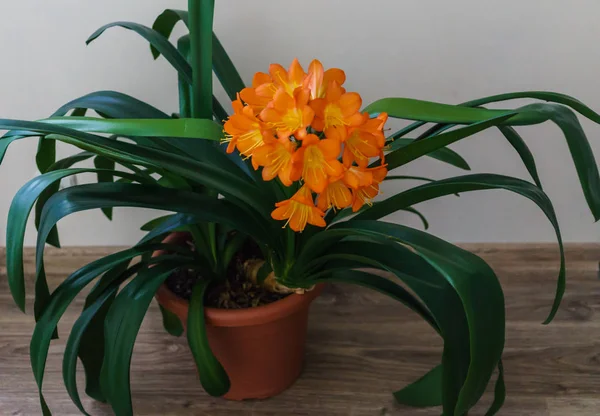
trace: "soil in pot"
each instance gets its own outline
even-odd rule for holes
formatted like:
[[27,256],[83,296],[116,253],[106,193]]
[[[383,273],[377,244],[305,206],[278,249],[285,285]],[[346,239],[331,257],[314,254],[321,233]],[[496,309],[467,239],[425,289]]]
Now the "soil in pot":
[[[248,261],[263,260],[262,253],[256,244],[248,239],[241,248],[234,256],[228,268],[225,281],[216,283],[207,290],[205,301],[207,307],[226,309],[238,309],[262,306],[284,298],[288,294],[274,293],[261,286],[249,281],[244,270],[244,266]],[[200,276],[196,270],[184,269],[179,269],[166,280],[166,286],[178,297],[186,300],[190,299],[193,287]],[[187,244],[194,248],[192,242],[188,240]]]

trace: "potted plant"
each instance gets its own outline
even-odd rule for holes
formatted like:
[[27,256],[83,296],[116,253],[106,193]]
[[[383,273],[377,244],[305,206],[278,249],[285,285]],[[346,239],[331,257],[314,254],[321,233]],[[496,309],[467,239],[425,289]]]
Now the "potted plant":
[[[86,394],[110,404],[117,415],[133,415],[129,382],[129,366],[136,335],[153,297],[158,297],[166,330],[177,336],[185,331],[203,387],[211,395],[235,398],[267,397],[288,386],[298,375],[301,363],[308,306],[325,283],[337,282],[360,285],[384,293],[415,311],[444,339],[442,363],[414,383],[393,394],[399,402],[415,406],[442,406],[445,415],[464,415],[479,400],[497,369],[495,400],[488,414],[496,413],[504,401],[502,358],[505,334],[504,292],[491,268],[478,256],[420,230],[380,220],[400,209],[420,215],[412,206],[442,196],[479,190],[500,189],[523,195],[538,206],[555,229],[561,255],[556,295],[546,323],[555,315],[565,288],[565,261],[559,228],[552,204],[542,189],[532,153],[514,127],[554,122],[565,135],[587,203],[595,218],[600,218],[600,179],[595,159],[574,111],[598,123],[600,115],[572,97],[556,93],[535,91],[503,94],[454,105],[403,98],[385,98],[363,107],[359,94],[344,90],[345,73],[338,69],[326,69],[316,60],[304,68],[295,60],[288,69],[275,64],[256,76],[247,88],[212,30],[213,0],[189,0],[189,11],[165,10],[150,27],[123,21],[103,26],[88,39],[90,43],[110,27],[122,27],[143,36],[151,45],[154,56],[164,55],[179,75],[180,110],[171,116],[132,97],[112,91],[97,91],[62,106],[48,119],[37,121],[0,120],[0,128],[10,130],[0,141],[0,161],[11,141],[38,136],[37,166],[42,174],[28,182],[14,197],[7,221],[7,267],[10,289],[17,305],[24,310],[23,243],[27,218],[34,209],[38,229],[34,313],[37,322],[30,345],[31,362],[44,414],[50,414],[41,391],[50,340],[57,336],[56,325],[69,304],[87,286],[95,282],[67,340],[63,364],[64,383],[73,401],[84,414],[75,378],[78,356],[86,371]],[[44,274],[44,245],[60,246],[56,225],[65,215],[100,207],[110,219],[113,207],[146,207],[171,212],[143,226],[148,234],[136,245],[93,262],[72,273],[51,293]],[[397,171],[408,162],[426,156],[468,171],[468,162],[446,146],[489,128],[499,129],[521,158],[534,182],[495,174],[470,174],[432,181],[372,202],[384,181],[410,179]],[[231,116],[212,94],[213,70],[234,104]],[[87,172],[97,173],[97,182],[58,189],[61,179]],[[521,98],[535,99],[539,102],[512,109],[486,109],[487,104]],[[265,372],[246,377],[255,360],[285,367],[283,373]],[[58,161],[55,156],[55,141],[71,144],[83,151]],[[384,127],[388,116],[414,122],[391,135]],[[173,28],[181,20],[190,31],[174,45],[168,40]],[[73,167],[92,158],[95,167]],[[247,391],[248,386],[261,385],[262,391]]]

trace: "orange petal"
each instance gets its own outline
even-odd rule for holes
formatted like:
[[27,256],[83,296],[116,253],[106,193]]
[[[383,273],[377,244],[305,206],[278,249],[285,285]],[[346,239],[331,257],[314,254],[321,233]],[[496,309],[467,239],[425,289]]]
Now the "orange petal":
[[323,85],[324,73],[323,66],[320,61],[314,59],[310,64],[308,70],[308,74],[304,81],[304,85],[311,90],[311,97],[314,99],[324,97],[325,89]]
[[343,142],[347,139],[348,135],[347,128],[344,126],[333,126],[335,127],[330,127],[324,130],[325,136],[329,139],[338,140],[339,142]]
[[356,127],[359,126],[365,122],[368,118],[369,117],[365,117],[365,114],[362,114],[358,112],[346,118],[346,120],[347,124],[352,127]]
[[336,159],[340,154],[341,150],[340,141],[333,139],[325,139],[319,141],[318,146],[324,156],[328,160]]
[[262,72],[256,72],[253,78],[252,85],[255,88],[263,84],[270,83],[272,82],[272,79],[270,75]]
[[326,100],[329,102],[336,102],[340,99],[343,94],[342,88],[341,87],[336,81],[332,81],[327,87],[326,94]]
[[334,177],[336,177],[340,176],[344,173],[345,169],[342,163],[335,159],[333,160],[328,160],[325,164],[325,168],[327,175]]
[[273,123],[279,121],[281,117],[281,115],[278,111],[273,108],[268,107],[264,109],[260,113],[259,117],[265,122],[269,123]]
[[312,167],[308,169],[305,169],[304,173],[303,178],[306,184],[315,192],[320,193],[324,190],[327,185],[328,181],[328,177],[325,171],[317,167]]
[[323,82],[326,87],[329,83],[334,81],[341,86],[342,85],[343,85],[346,79],[346,76],[343,70],[336,68],[331,68],[324,72],[323,81]]
[[352,93],[346,93],[342,95],[339,99],[339,104],[345,117],[349,117],[358,112],[362,104],[362,99],[358,93],[350,92]]
[[289,74],[288,81],[293,84],[301,85],[306,75],[304,71],[297,58],[294,58],[288,72]]
[[[278,176],[278,172],[277,171],[274,167],[273,165],[268,165],[263,168],[262,172],[262,176],[263,180],[268,181],[269,181]],[[253,158],[254,160],[254,155]]]
[[321,214],[316,209],[312,209],[314,210],[311,210],[309,215],[308,222],[309,223],[315,226],[321,227],[325,227],[326,223]]
[[319,143],[320,141],[319,137],[314,134],[308,134],[303,140],[302,144],[304,149],[310,145],[314,145]]
[[269,66],[269,73],[274,83],[282,87],[288,80],[288,75],[286,70],[280,64],[274,63]]
[[285,200],[285,201],[278,202],[276,205],[277,208],[271,213],[271,217],[276,220],[284,220],[288,218],[288,213],[290,201],[289,200]]

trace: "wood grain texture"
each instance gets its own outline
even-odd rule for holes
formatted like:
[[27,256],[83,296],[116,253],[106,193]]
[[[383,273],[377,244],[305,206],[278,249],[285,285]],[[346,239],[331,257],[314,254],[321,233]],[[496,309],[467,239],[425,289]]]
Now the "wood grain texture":
[[[200,389],[185,340],[167,335],[162,329],[158,307],[153,304],[138,337],[131,370],[134,407],[137,415],[208,415],[212,416],[339,415],[367,416],[396,415],[440,415],[440,409],[413,409],[395,405],[390,393],[420,376],[440,361],[441,343],[434,332],[412,312],[381,295],[364,289],[346,286],[330,286],[311,308],[305,371],[296,384],[280,396],[264,401],[232,402],[208,397]],[[464,245],[485,258],[497,272],[505,291],[507,312],[507,342],[504,356],[508,397],[501,415],[559,416],[600,414],[600,283],[598,276],[599,244],[572,244],[567,246],[568,285],[563,304],[554,322],[547,326],[541,325],[551,304],[558,267],[558,253],[555,245],[494,245]],[[28,351],[33,325],[33,316],[23,314],[14,306],[7,287],[3,252],[0,248],[0,415],[40,415],[36,386],[30,368]],[[67,274],[83,264],[116,250],[116,248],[89,247],[85,248],[47,249],[46,268],[51,287],[55,287]],[[56,416],[78,415],[62,384],[61,363],[65,338],[51,344],[44,387],[45,397]],[[80,298],[67,312],[59,326],[59,333],[66,334],[82,307],[84,301]],[[92,415],[111,415],[110,408],[87,399],[83,403]],[[28,294],[32,293],[33,251],[26,250],[26,266]],[[488,392],[472,415],[482,415],[492,398]],[[28,295],[29,313],[33,299]]]

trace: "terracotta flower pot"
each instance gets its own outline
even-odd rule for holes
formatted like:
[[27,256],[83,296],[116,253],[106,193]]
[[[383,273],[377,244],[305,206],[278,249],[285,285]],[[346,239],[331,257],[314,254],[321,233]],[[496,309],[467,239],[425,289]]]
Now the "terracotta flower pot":
[[[322,291],[322,285],[318,285],[315,289],[302,295],[292,294],[280,300],[264,306],[234,310],[205,307],[205,314],[208,338],[213,352],[226,371],[231,381],[231,388],[224,397],[231,400],[262,399],[274,396],[291,386],[301,373],[304,355],[309,305]],[[156,293],[156,299],[166,309],[177,315],[185,327],[187,320],[189,303],[172,293],[164,284]],[[169,235],[165,242],[174,243],[183,241],[187,235],[180,233]]]

